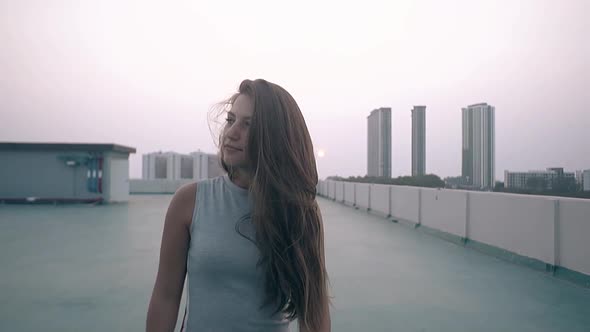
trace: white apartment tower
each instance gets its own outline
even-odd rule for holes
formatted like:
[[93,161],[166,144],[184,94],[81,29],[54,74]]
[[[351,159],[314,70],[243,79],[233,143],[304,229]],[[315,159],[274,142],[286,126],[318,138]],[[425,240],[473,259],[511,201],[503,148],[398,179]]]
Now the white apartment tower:
[[426,124],[425,116],[426,106],[416,106],[411,110],[412,122],[412,176],[425,175],[426,171],[426,166],[425,168],[426,161],[425,136]]
[[492,189],[495,184],[495,108],[485,103],[471,105],[462,109],[462,175],[467,184],[482,189]]
[[367,176],[386,177],[391,177],[391,163],[392,159],[391,154],[391,108],[382,108],[373,110],[367,118],[368,129],[367,134],[367,141],[368,145],[367,154]]

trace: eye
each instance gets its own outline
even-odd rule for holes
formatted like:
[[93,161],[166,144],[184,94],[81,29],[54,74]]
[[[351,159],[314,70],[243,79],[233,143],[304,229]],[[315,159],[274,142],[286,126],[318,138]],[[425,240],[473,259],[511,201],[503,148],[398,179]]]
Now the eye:
[[235,119],[231,118],[232,117],[227,117],[226,120],[226,122],[231,124],[231,123],[235,122]]

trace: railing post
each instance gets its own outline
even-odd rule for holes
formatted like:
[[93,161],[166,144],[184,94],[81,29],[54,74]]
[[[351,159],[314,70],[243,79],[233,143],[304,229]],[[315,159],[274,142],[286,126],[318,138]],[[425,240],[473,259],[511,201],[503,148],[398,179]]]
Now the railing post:
[[420,188],[418,188],[418,220],[416,225],[415,226],[415,227],[419,227],[421,225],[422,221],[422,189]]
[[367,211],[370,211],[371,209],[371,200],[372,184],[368,184],[368,204],[367,204],[368,206]]
[[333,201],[336,201],[336,186],[338,181],[334,181],[333,190]]
[[470,217],[471,212],[470,193],[466,191],[466,210],[465,219],[464,232],[464,236],[463,240],[464,244],[468,241],[469,237],[469,227],[470,221],[471,215]]
[[560,264],[560,200],[555,198],[554,203],[554,236],[553,240],[554,252],[554,257],[552,272],[555,274],[557,268]]
[[392,208],[391,203],[392,191],[392,187],[391,185],[387,185],[388,187],[388,213],[387,218],[391,218],[392,216]]

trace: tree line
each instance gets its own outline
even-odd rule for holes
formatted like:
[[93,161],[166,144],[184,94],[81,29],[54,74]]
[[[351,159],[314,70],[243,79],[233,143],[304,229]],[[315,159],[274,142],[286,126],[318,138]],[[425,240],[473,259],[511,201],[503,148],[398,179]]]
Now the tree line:
[[348,177],[332,176],[328,177],[327,180],[344,181],[348,182],[367,183],[382,184],[393,185],[414,186],[418,187],[441,188],[445,188],[445,182],[438,176],[434,174],[426,174],[428,175],[412,176],[402,176],[395,178],[388,177],[362,176],[352,176]]

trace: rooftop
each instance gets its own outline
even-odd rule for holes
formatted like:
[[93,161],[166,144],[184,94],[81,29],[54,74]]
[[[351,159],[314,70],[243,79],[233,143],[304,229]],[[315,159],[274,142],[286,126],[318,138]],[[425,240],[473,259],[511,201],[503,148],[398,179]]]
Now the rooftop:
[[[494,258],[374,215],[322,198],[318,198],[324,219],[326,258],[334,299],[331,311],[333,331],[585,331],[590,324],[590,290],[541,272]],[[143,331],[148,303],[156,274],[163,221],[171,195],[132,195],[129,204],[89,206],[50,206],[0,205],[0,259],[2,266],[0,281],[0,322],[7,331]]]
[[370,115],[367,117],[369,117],[376,113],[383,112],[391,112],[391,107],[382,107],[375,109],[371,111]]
[[136,149],[131,147],[110,143],[103,144],[101,143],[61,143],[39,142],[34,143],[28,142],[0,142],[0,151],[100,151],[110,151],[126,153],[135,153]]
[[490,106],[487,103],[483,102],[482,103],[478,103],[470,105],[468,105],[468,108],[476,107],[485,106]]

